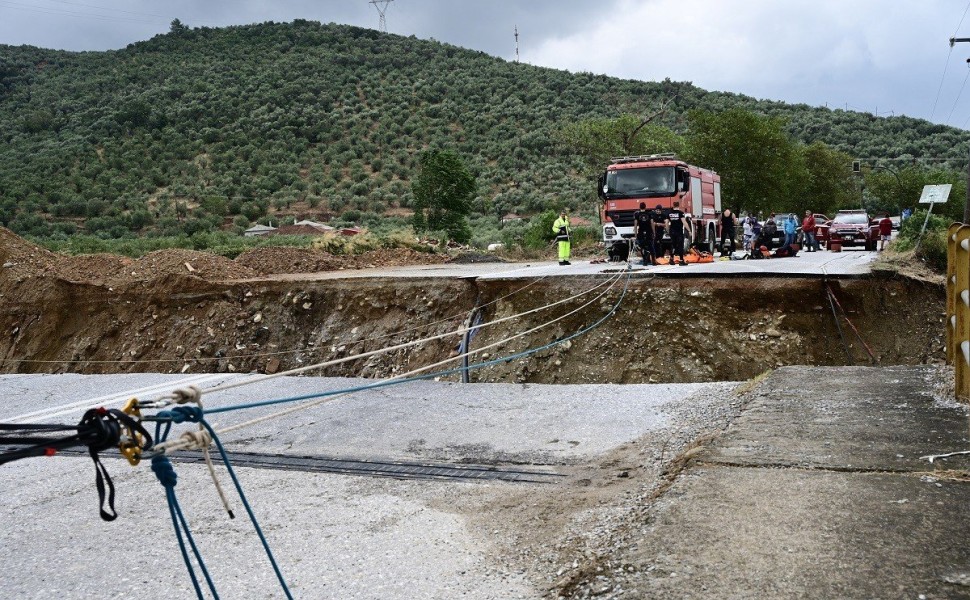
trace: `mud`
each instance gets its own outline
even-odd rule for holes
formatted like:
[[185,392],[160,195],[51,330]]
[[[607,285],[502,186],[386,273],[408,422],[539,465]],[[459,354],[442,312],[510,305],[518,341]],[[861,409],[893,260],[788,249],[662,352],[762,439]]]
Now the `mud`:
[[[502,318],[535,309],[595,287],[603,278],[489,281],[450,279],[364,279],[301,281],[228,279],[275,269],[267,260],[248,255],[242,264],[216,257],[188,256],[200,267],[187,270],[185,256],[166,251],[134,261],[117,257],[85,258],[86,264],[110,267],[111,277],[68,278],[63,264],[72,261],[6,236],[0,272],[0,372],[276,372],[457,331],[474,307],[483,307],[483,326],[472,340],[471,349],[480,349],[538,327],[532,332],[481,352],[471,362],[492,362],[536,347],[552,345],[534,355],[496,363],[470,373],[471,381],[559,383],[621,383],[739,381],[784,365],[931,364],[944,361],[943,287],[906,278],[876,277],[826,282],[816,279],[632,279],[624,291],[623,282],[585,308],[596,293],[498,325],[489,325]],[[456,355],[460,337],[450,337],[314,371],[327,376],[389,377]],[[340,263],[277,249],[284,273],[303,261],[340,269]],[[849,319],[840,316],[844,345],[825,289],[829,285]],[[556,344],[602,320],[601,324],[576,338]],[[25,255],[35,268],[21,269]],[[539,326],[566,315],[552,326]]]

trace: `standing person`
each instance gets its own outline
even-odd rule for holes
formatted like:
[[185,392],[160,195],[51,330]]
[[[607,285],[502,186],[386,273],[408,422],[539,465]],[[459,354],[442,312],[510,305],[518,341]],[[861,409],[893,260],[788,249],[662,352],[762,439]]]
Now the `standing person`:
[[686,265],[684,253],[684,237],[685,215],[679,208],[679,202],[674,202],[673,207],[667,216],[665,223],[666,228],[670,236],[670,240],[672,245],[671,252],[671,264],[675,252],[680,258],[679,265]]
[[560,217],[553,222],[552,230],[556,235],[556,239],[558,243],[558,247],[559,265],[570,265],[569,259],[570,257],[570,234],[568,214],[567,210],[563,209],[560,213]]
[[903,209],[901,216],[901,221],[904,221],[908,219],[912,214],[912,210],[908,207]]
[[742,240],[743,250],[747,252],[751,251],[754,237],[753,224],[753,217],[749,215],[748,217],[743,220],[743,235]]
[[783,223],[785,237],[785,241],[781,249],[788,250],[795,241],[795,238],[798,226],[798,222],[793,213],[789,213]]
[[653,251],[654,260],[662,254],[665,254],[662,241],[664,233],[665,223],[665,216],[663,212],[662,204],[657,204],[651,212],[654,230],[653,241],[654,246]]
[[634,213],[635,236],[642,253],[642,258],[641,265],[647,265],[649,255],[649,264],[656,265],[656,259],[654,245],[654,225],[652,216],[650,212],[646,210],[646,203],[640,203],[639,210]]
[[892,229],[892,221],[887,213],[879,222],[878,226],[879,228],[880,244],[879,251],[884,250],[886,242],[891,239]]
[[819,245],[815,235],[816,229],[816,222],[813,214],[810,210],[806,210],[804,218],[802,222],[802,231],[804,236],[806,249],[807,252],[814,252],[819,249]]
[[725,209],[720,218],[721,235],[719,244],[721,251],[721,256],[725,255],[725,251],[724,247],[726,238],[730,240],[730,252],[733,253],[736,249],[735,243],[736,231],[736,221],[735,217],[730,209]]
[[752,234],[752,238],[751,251],[755,248],[756,243],[760,238],[762,230],[762,225],[759,220],[759,217],[754,215],[749,215],[749,221],[751,222]]

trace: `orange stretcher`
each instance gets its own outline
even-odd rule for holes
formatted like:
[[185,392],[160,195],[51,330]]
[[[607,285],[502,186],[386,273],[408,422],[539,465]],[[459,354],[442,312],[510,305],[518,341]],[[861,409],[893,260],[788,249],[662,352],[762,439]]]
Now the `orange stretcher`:
[[[703,251],[699,251],[695,248],[691,248],[685,255],[685,262],[690,263],[707,263],[714,262],[714,258],[713,254]],[[671,264],[670,259],[666,257],[661,257],[656,260],[658,265],[666,265]]]

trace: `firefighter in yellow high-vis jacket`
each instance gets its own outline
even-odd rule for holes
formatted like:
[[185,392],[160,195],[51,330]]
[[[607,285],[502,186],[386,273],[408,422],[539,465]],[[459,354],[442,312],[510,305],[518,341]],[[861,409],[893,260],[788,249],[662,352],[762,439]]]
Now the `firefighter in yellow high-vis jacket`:
[[559,218],[553,223],[552,229],[555,234],[558,243],[559,265],[569,265],[570,251],[570,233],[569,220],[567,211],[563,209],[560,214]]

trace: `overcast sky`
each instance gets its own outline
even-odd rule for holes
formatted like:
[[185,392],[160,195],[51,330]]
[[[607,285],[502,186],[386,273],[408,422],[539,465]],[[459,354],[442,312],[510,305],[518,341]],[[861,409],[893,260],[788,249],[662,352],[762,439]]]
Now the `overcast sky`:
[[[963,128],[970,128],[970,42],[949,46],[949,37],[970,37],[969,0],[392,0],[386,8],[387,32],[434,39],[512,60],[515,56],[514,28],[518,26],[520,60],[531,64],[643,80],[690,81],[701,88],[789,102],[918,117]],[[72,50],[116,49],[167,31],[174,17],[189,26],[223,26],[267,21],[286,22],[297,18],[378,28],[378,8],[365,0],[0,0],[0,43]]]

